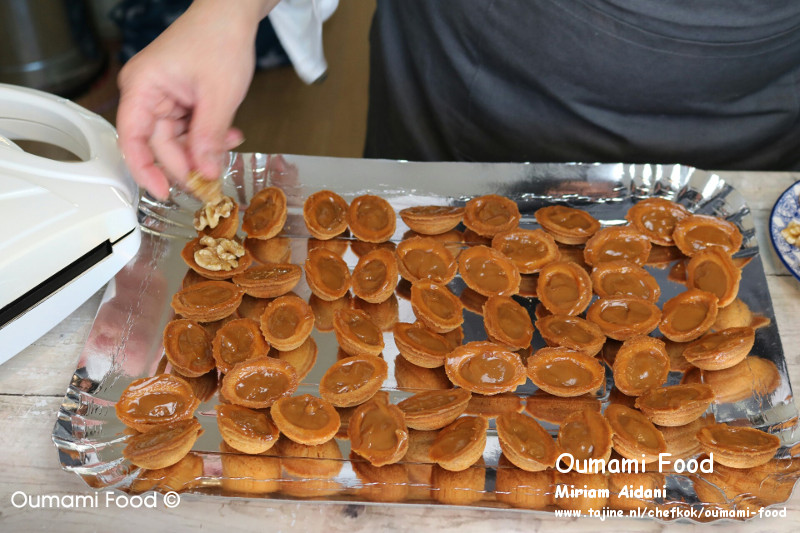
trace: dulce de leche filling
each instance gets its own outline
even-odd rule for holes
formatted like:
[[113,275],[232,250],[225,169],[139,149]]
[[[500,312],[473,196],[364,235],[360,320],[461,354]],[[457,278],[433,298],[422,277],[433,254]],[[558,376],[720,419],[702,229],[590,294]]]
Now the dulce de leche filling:
[[404,334],[417,345],[423,348],[427,351],[439,354],[446,354],[450,352],[452,348],[449,342],[442,336],[421,327],[410,327],[404,330]]
[[769,448],[774,446],[774,436],[751,428],[737,428],[720,424],[715,426],[705,428],[701,430],[709,436],[709,444],[727,448],[731,448],[743,452],[758,453],[763,452],[765,448]]
[[483,429],[479,417],[464,417],[457,420],[452,424],[440,432],[430,450],[429,455],[434,461],[452,456],[457,455],[471,444],[479,440],[483,435]]
[[502,291],[508,287],[509,281],[506,271],[500,266],[490,257],[471,257],[465,262],[466,272],[471,280],[477,285],[487,291],[494,292]]
[[546,243],[540,240],[523,235],[524,236],[513,236],[503,239],[498,249],[502,253],[521,262],[532,262],[538,260],[547,256],[550,250]]
[[444,294],[438,290],[423,290],[421,294],[421,298],[424,303],[430,310],[435,315],[442,318],[449,318],[454,316],[456,312],[456,308],[453,302]]
[[698,289],[711,293],[721,298],[728,292],[730,281],[726,271],[716,262],[710,260],[701,262],[694,270],[694,286]]
[[657,431],[646,422],[646,419],[640,419],[623,412],[617,415],[616,420],[618,427],[624,433],[621,437],[634,441],[636,445],[652,450],[658,450],[660,446],[660,440]]
[[249,224],[257,231],[267,227],[274,222],[282,210],[282,205],[275,201],[275,195],[271,194],[264,194],[253,199],[258,203],[255,206],[251,204],[251,206],[248,210],[248,216]]
[[601,282],[603,290],[609,295],[628,296],[633,296],[645,299],[649,299],[651,295],[651,291],[645,281],[635,274],[631,273],[609,273],[604,275]]
[[578,343],[587,343],[594,340],[594,336],[583,327],[578,320],[572,317],[564,317],[563,319],[550,321],[548,324],[548,328],[552,334],[568,339],[572,340]]
[[551,222],[565,229],[572,230],[581,230],[588,231],[592,226],[592,220],[584,213],[576,209],[563,206],[553,206],[548,211],[548,217]]
[[402,260],[405,266],[412,275],[420,279],[428,278],[435,279],[442,279],[446,277],[449,265],[439,255],[432,251],[414,248],[403,255]]
[[202,327],[191,323],[186,323],[177,330],[177,345],[181,358],[187,362],[190,366],[197,364],[201,365],[207,361],[209,345],[207,334]]
[[559,444],[564,452],[571,454],[575,459],[580,460],[593,458],[595,450],[595,444],[593,435],[590,426],[583,420],[574,420],[561,425],[559,432]]
[[557,306],[568,306],[580,299],[581,295],[578,284],[573,276],[562,272],[555,272],[547,277],[544,289],[546,293],[546,297]]
[[154,423],[161,422],[185,410],[186,406],[186,401],[181,395],[170,392],[155,392],[138,396],[125,406],[124,412],[133,418],[144,423]]
[[710,310],[708,304],[701,302],[685,302],[676,307],[670,315],[669,319],[673,328],[678,331],[690,331],[700,326],[706,318]]
[[247,437],[253,438],[262,437],[265,435],[271,435],[273,431],[266,416],[260,412],[232,405],[226,405],[218,409],[217,417],[221,419],[228,419],[236,427],[237,431]]
[[513,380],[515,376],[515,368],[513,364],[505,358],[491,353],[481,353],[468,358],[461,365],[458,370],[459,373],[467,382],[477,384],[493,384],[501,385],[509,382]]
[[363,414],[360,424],[360,434],[361,444],[360,448],[364,450],[371,450],[379,452],[395,449],[400,443],[400,433],[402,428],[398,427],[397,422],[388,411],[385,406],[375,403]]
[[212,285],[193,285],[184,290],[179,293],[181,301],[186,305],[196,307],[206,307],[218,305],[225,303],[231,299],[235,294],[235,289],[233,285],[226,287],[221,284],[216,284]]
[[705,400],[703,392],[695,387],[679,386],[673,386],[661,389],[657,389],[644,397],[640,397],[639,401],[643,406],[655,409],[678,409],[692,402]]
[[529,424],[507,424],[503,435],[505,439],[515,452],[537,460],[542,459],[547,455],[548,449],[542,441],[542,435]]
[[500,305],[497,310],[497,317],[500,328],[511,338],[518,338],[526,335],[530,322],[527,312],[522,308],[516,305],[506,303]]
[[621,325],[638,324],[646,321],[651,318],[651,308],[644,303],[633,301],[605,301],[603,306],[600,311],[599,315],[602,320],[614,324]]
[[222,360],[228,363],[232,366],[244,360],[251,355],[253,345],[255,332],[246,326],[235,324],[218,332],[220,339],[220,356]]
[[700,251],[712,246],[721,246],[727,249],[732,249],[734,245],[728,233],[722,229],[711,225],[699,224],[687,231],[685,239],[690,248],[695,251]]
[[346,265],[342,262],[328,257],[322,257],[315,262],[316,272],[320,279],[323,285],[334,291],[341,290],[346,282],[346,277],[349,272]]
[[332,197],[324,197],[317,202],[314,209],[314,216],[318,225],[327,230],[331,231],[341,224],[345,217],[347,211]]
[[330,416],[323,404],[319,399],[309,395],[303,395],[290,398],[280,403],[281,414],[285,417],[288,422],[303,429],[316,430],[323,428],[330,422]]
[[380,331],[372,322],[358,314],[352,313],[348,313],[344,319],[344,321],[351,333],[362,342],[369,345],[379,345],[383,339]]
[[558,387],[581,387],[589,385],[594,379],[593,373],[571,358],[566,357],[552,357],[545,363],[539,366],[537,370],[537,375],[538,379],[547,384]]
[[355,283],[365,291],[370,292],[376,291],[382,287],[387,277],[387,268],[383,261],[375,259],[367,262],[359,269],[354,273]]
[[259,402],[266,402],[273,401],[283,395],[288,389],[290,384],[287,376],[283,372],[265,369],[243,374],[236,383],[234,389],[237,396],[244,400]]
[[595,264],[606,261],[625,260],[634,260],[642,254],[647,246],[647,241],[639,237],[627,236],[618,236],[602,244],[596,255]]
[[454,404],[464,397],[462,394],[452,391],[431,391],[431,393],[424,393],[413,396],[403,401],[401,407],[404,412],[409,413],[416,413],[440,409]]
[[269,316],[267,322],[267,328],[271,334],[280,339],[288,339],[294,335],[301,321],[301,318],[293,307],[288,305],[284,305],[276,308]]
[[657,234],[661,236],[671,236],[674,230],[675,226],[679,219],[673,212],[668,209],[658,208],[652,208],[643,213],[640,218],[642,226],[649,231]]
[[484,224],[491,226],[501,226],[508,222],[512,215],[506,205],[497,201],[487,200],[478,208],[476,214],[478,220]]
[[639,389],[655,387],[661,384],[663,375],[663,360],[660,353],[644,349],[637,352],[628,360],[624,370],[625,374],[625,379],[631,388]]
[[389,226],[389,215],[384,205],[377,201],[367,198],[358,204],[356,212],[356,218],[358,223],[371,230],[380,230]]
[[359,389],[369,382],[375,372],[375,367],[367,362],[358,360],[344,363],[335,370],[327,375],[325,379],[325,387],[338,394],[345,394]]

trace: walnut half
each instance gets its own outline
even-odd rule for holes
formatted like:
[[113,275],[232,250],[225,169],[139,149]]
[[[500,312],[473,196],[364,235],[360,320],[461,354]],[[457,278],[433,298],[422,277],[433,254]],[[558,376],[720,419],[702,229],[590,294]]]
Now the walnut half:
[[786,228],[781,231],[781,235],[786,239],[786,241],[795,246],[800,247],[800,221],[793,220],[789,222]]
[[194,261],[201,267],[213,271],[228,271],[237,268],[238,264],[238,259],[244,255],[245,251],[244,247],[239,242],[229,239],[222,238],[216,239],[209,236],[203,236],[199,242],[204,248],[197,249],[194,253]]
[[221,218],[225,218],[231,215],[234,203],[231,197],[223,196],[217,203],[207,203],[199,210],[195,214],[193,222],[194,227],[197,231],[201,231],[207,227],[213,229],[217,227]]

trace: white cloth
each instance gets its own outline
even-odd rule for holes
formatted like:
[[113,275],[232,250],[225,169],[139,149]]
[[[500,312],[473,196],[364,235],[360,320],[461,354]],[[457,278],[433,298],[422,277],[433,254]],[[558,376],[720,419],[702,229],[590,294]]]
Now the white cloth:
[[324,77],[327,70],[327,63],[324,55],[322,35],[322,25],[332,14],[338,6],[338,0],[282,0],[273,9],[269,15],[270,20],[281,43],[292,63],[299,77],[306,83],[310,84]]

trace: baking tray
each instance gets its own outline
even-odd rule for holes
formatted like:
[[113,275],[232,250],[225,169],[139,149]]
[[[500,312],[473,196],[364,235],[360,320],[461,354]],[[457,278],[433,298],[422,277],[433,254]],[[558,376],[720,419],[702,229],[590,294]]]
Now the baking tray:
[[[778,435],[783,442],[777,457],[789,458],[800,440],[795,405],[750,212],[743,197],[716,174],[678,165],[614,164],[523,164],[425,163],[242,153],[232,154],[222,189],[244,207],[255,192],[272,185],[281,187],[288,197],[289,213],[282,235],[290,238],[293,263],[304,263],[309,237],[302,218],[303,199],[319,189],[332,189],[349,201],[361,194],[377,194],[387,199],[397,211],[413,205],[462,205],[472,197],[492,193],[506,196],[518,202],[522,228],[538,228],[533,213],[542,206],[558,203],[583,208],[607,226],[625,224],[624,213],[639,199],[658,195],[680,202],[693,212],[717,215],[736,223],[745,239],[736,257],[751,258],[744,268],[739,296],[753,311],[769,320],[769,325],[758,330],[752,353],[773,361],[781,377],[779,386],[768,395],[757,395],[733,404],[711,405],[717,421],[755,427]],[[129,490],[140,471],[121,457],[128,434],[115,415],[114,404],[130,381],[164,371],[162,330],[173,314],[169,304],[188,269],[179,254],[185,243],[195,236],[191,218],[200,203],[179,190],[173,190],[171,198],[163,204],[143,194],[139,207],[139,219],[145,236],[136,258],[109,283],[52,432],[63,468],[82,476],[91,487]],[[192,450],[203,462],[203,474],[189,490],[195,492],[236,497],[222,488],[220,438],[214,415],[217,394],[199,406],[196,414],[205,431]],[[312,499],[317,501],[370,503],[348,460],[349,441],[338,440],[344,460],[340,474],[333,479],[342,487],[336,494]],[[319,348],[317,363],[296,392],[318,394],[319,379],[336,358],[337,345],[334,333],[315,330],[313,334]],[[508,507],[495,498],[494,485],[500,449],[492,420],[484,454],[486,469],[484,495],[473,507]],[[667,476],[667,496],[654,504],[701,506],[688,477],[672,474]],[[411,394],[396,388],[393,362],[398,353],[390,332],[385,332],[383,356],[389,366],[389,376],[382,386],[394,403]],[[670,268],[647,267],[663,288],[659,305],[686,288],[667,279]],[[481,317],[465,310],[464,342],[486,339]],[[414,316],[408,301],[398,296],[400,322],[414,322]],[[607,384],[597,395],[606,403],[613,379],[607,368]],[[400,241],[408,229],[399,217],[393,241]],[[311,293],[303,279],[294,291],[306,300]],[[536,391],[530,380],[516,391],[524,397]],[[358,258],[349,247],[343,256],[352,270]],[[449,286],[458,295],[465,286],[458,277]],[[537,300],[517,297],[532,313]],[[262,497],[280,500],[293,499],[276,491]],[[537,332],[532,345],[535,350],[545,345]],[[680,374],[671,373],[668,384],[679,383]],[[409,503],[437,504],[433,499],[416,500]],[[555,436],[558,426],[544,425]],[[774,476],[793,475],[787,470]]]

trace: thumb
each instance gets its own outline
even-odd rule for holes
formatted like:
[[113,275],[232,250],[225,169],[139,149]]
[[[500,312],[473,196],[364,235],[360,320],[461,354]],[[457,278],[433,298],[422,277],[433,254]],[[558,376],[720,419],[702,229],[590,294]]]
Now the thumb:
[[200,100],[193,111],[188,134],[188,140],[189,154],[192,159],[193,168],[209,179],[218,179],[221,173],[221,164],[223,155],[228,149],[228,132],[236,109],[223,105],[211,98],[206,98]]

